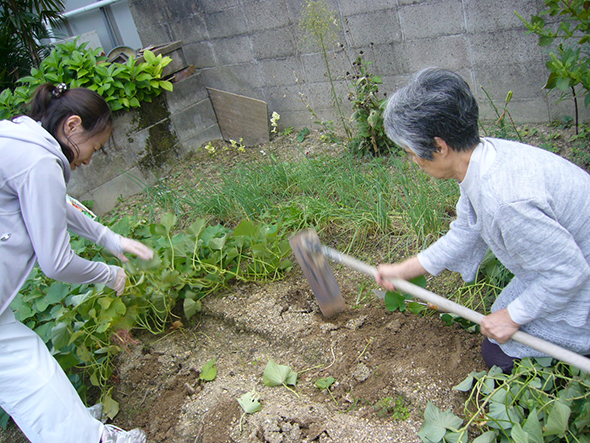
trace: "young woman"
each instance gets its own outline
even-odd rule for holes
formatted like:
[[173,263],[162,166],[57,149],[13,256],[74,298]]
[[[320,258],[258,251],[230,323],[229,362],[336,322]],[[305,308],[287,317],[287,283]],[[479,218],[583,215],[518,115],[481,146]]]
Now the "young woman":
[[513,141],[478,137],[478,105],[467,84],[459,75],[444,69],[429,68],[419,72],[409,84],[395,93],[388,102],[384,119],[386,132],[390,138],[406,150],[414,162],[430,175],[438,179],[453,179],[459,182],[461,195],[457,205],[457,218],[451,225],[449,232],[416,256],[397,264],[380,265],[377,281],[391,290],[387,277],[410,279],[427,272],[436,275],[445,269],[460,272],[466,281],[474,281],[479,266],[488,247],[515,277],[499,296],[492,307],[492,313],[484,317],[481,323],[481,332],[488,337],[482,345],[483,356],[488,366],[495,365],[510,373],[515,359],[545,355],[510,338],[518,329],[584,355],[590,354],[590,183],[590,174],[559,156],[541,149]]
[[0,121],[0,405],[15,421],[32,443],[145,443],[145,434],[137,429],[126,432],[95,419],[86,408],[61,368],[37,334],[16,320],[9,306],[28,276],[36,262],[49,278],[76,284],[91,283],[105,284],[121,295],[126,284],[126,274],[122,268],[80,258],[70,249],[68,229],[108,249],[125,262],[125,253],[132,253],[143,259],[151,259],[154,253],[141,243],[118,235],[106,227],[92,220],[66,202],[66,186],[72,170],[90,163],[92,157],[110,138],[113,124],[109,107],[103,98],[93,91],[83,88],[66,89],[64,85],[43,84],[37,89],[31,103],[28,115],[15,118],[11,121]]

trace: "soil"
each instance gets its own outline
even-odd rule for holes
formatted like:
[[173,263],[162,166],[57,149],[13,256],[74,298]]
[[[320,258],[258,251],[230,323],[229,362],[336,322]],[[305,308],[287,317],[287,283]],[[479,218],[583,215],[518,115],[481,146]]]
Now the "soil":
[[[452,389],[472,372],[486,369],[480,351],[482,336],[442,322],[438,312],[430,311],[424,315],[387,311],[382,301],[372,294],[366,278],[337,265],[332,265],[347,307],[345,311],[331,318],[323,317],[308,283],[297,265],[283,281],[262,284],[240,284],[205,300],[203,311],[189,321],[179,317],[164,336],[154,336],[139,330],[132,331],[136,344],[130,344],[119,356],[112,396],[120,403],[120,411],[112,423],[125,429],[144,428],[150,442],[190,443],[261,442],[273,443],[328,442],[346,443],[371,442],[421,442],[417,434],[423,420],[423,412],[428,402],[462,416],[466,394]],[[337,152],[337,148],[321,142],[319,134],[312,133],[304,143],[292,142],[295,135],[278,137],[269,148],[248,148],[244,155],[222,150],[223,142],[212,143],[218,148],[214,156],[203,148],[167,176],[168,183],[180,189],[189,184],[195,174],[215,181],[221,176],[220,163],[228,167],[270,154],[273,148],[283,157],[312,156],[318,153]],[[296,386],[267,387],[263,382],[264,369],[271,359],[299,373]],[[125,200],[112,212],[113,216],[130,211],[147,214],[145,195]],[[245,414],[237,399],[254,390],[259,395],[262,409],[254,414]],[[456,285],[455,277],[447,275],[430,282],[427,288],[444,296],[450,294]],[[214,358],[218,374],[213,381],[201,381],[201,368]],[[0,433],[1,442],[19,442],[13,425],[13,431]],[[316,381],[328,377],[335,378],[329,390],[316,387]],[[378,249],[366,252],[379,257]]]

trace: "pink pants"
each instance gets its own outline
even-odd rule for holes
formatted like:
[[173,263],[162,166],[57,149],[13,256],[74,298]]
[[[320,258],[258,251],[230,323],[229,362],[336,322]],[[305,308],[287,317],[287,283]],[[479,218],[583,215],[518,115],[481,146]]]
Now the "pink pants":
[[104,425],[93,417],[83,403],[67,377],[57,362],[51,355],[46,346],[37,334],[16,320],[11,310],[7,308],[0,316],[0,406],[9,414],[32,443],[99,443]]

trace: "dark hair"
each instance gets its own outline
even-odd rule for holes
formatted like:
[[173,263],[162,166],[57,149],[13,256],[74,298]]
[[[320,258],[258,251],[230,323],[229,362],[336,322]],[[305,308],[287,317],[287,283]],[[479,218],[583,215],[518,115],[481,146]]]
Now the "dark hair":
[[479,112],[477,103],[467,83],[458,75],[448,70],[437,68],[427,68],[417,73],[409,84],[396,92],[389,100],[384,115],[384,124],[387,135],[398,145],[409,148],[420,158],[431,160],[438,149],[434,139],[438,137],[442,139],[455,151],[469,151],[480,143],[478,126]]
[[[104,99],[98,93],[86,88],[78,88],[66,89],[65,84],[55,85],[44,83],[37,88],[32,99],[29,104],[28,116],[37,121],[57,140],[69,162],[75,160],[75,154],[71,147],[59,140],[58,135],[59,127],[64,131],[65,122],[72,114],[81,117],[82,126],[89,137],[112,130],[113,122],[110,108]],[[76,144],[70,141],[71,145],[77,150]]]

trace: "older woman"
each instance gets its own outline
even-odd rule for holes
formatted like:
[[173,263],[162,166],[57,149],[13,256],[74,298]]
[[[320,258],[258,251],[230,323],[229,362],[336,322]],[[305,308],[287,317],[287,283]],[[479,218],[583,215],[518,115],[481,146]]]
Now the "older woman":
[[425,172],[438,179],[454,179],[459,182],[461,195],[457,204],[457,217],[447,234],[416,256],[396,264],[384,264],[379,267],[377,282],[387,289],[394,288],[386,279],[390,277],[409,279],[428,273],[436,275],[445,269],[460,272],[466,281],[474,280],[480,263],[488,247],[515,276],[495,301],[491,313],[483,318],[480,331],[488,337],[481,347],[487,366],[497,365],[509,373],[515,359],[545,355],[510,338],[518,329],[579,353],[590,354],[590,174],[557,155],[528,145],[506,140],[478,137],[478,105],[467,84],[459,75],[444,69],[428,68],[419,72],[408,85],[396,92],[389,101],[385,114],[385,128],[389,137],[404,149]]

